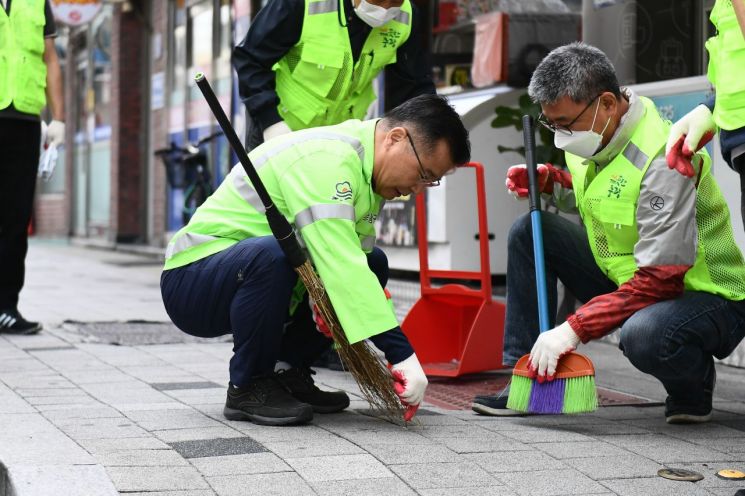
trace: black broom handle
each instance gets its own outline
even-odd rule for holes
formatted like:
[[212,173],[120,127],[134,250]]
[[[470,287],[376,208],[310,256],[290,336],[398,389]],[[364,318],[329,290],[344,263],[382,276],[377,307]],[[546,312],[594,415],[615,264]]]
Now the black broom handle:
[[307,259],[297,240],[295,233],[287,220],[274,204],[229,120],[222,108],[209,83],[203,73],[197,73],[195,77],[195,81],[233,150],[236,154],[266,210],[266,215],[271,231],[278,241],[290,264],[294,268],[300,267]]

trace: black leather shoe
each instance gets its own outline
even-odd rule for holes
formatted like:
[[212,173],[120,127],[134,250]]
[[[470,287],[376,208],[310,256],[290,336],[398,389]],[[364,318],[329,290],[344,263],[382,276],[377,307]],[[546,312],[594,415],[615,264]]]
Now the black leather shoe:
[[9,309],[7,310],[0,311],[0,334],[5,334],[26,335],[35,334],[42,330],[41,323],[28,321],[21,316],[17,309]]
[[691,401],[687,398],[674,398],[668,395],[665,405],[665,412],[666,422],[670,424],[686,424],[705,423],[710,421],[712,416],[713,392],[716,381],[716,370],[712,363],[710,371],[705,381],[703,398],[699,401]]
[[472,406],[472,410],[480,414],[490,416],[524,416],[528,414],[507,408],[507,404],[509,392],[506,390],[498,394],[486,395],[479,395],[475,396],[471,406]]
[[346,393],[342,391],[329,392],[320,390],[314,383],[312,376],[316,372],[309,368],[294,367],[286,370],[280,370],[275,374],[280,383],[291,393],[293,397],[299,401],[312,405],[314,413],[333,413],[341,411],[349,406],[350,400]]
[[228,388],[226,404],[223,412],[226,419],[231,420],[247,420],[257,424],[274,426],[306,423],[313,419],[313,409],[310,405],[297,400],[279,383],[275,374],[265,376],[255,377],[247,384],[238,388],[230,384]]

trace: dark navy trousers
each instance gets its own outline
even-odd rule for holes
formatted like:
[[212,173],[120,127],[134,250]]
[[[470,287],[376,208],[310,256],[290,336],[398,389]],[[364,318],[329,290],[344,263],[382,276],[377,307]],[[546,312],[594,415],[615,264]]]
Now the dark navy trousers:
[[[239,386],[247,383],[251,378],[272,372],[277,360],[285,361],[294,366],[310,366],[333,342],[316,330],[307,301],[307,293],[293,315],[289,316],[290,296],[297,281],[297,274],[287,262],[285,256],[273,236],[246,239],[227,249],[188,265],[164,271],[161,277],[161,290],[165,308],[175,325],[188,334],[200,337],[215,337],[232,333],[234,342],[233,355],[230,362],[230,382]],[[382,250],[375,248],[368,256],[368,264],[384,288],[388,277],[388,261]]]

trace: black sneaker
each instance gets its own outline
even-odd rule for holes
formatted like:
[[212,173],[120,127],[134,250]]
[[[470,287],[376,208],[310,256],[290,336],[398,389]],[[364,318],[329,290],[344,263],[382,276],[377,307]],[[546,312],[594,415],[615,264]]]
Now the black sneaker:
[[712,372],[710,376],[706,381],[706,385],[704,389],[704,397],[702,401],[696,403],[692,403],[668,396],[665,405],[665,415],[667,424],[688,424],[705,423],[711,421],[713,407],[712,409],[713,392],[716,380],[716,371],[712,363],[711,368]]
[[226,419],[231,420],[248,420],[256,424],[273,426],[297,424],[308,422],[313,419],[313,410],[310,405],[299,401],[289,394],[285,388],[279,383],[275,375],[270,375],[253,378],[247,385],[237,388],[231,384],[228,388],[226,404],[223,412]]
[[509,391],[505,390],[500,393],[491,395],[479,395],[475,396],[472,405],[472,410],[483,415],[494,416],[523,416],[528,415],[527,413],[507,408],[507,406]]
[[347,394],[342,391],[336,391],[332,392],[320,390],[314,383],[312,376],[316,372],[309,368],[295,367],[285,370],[281,370],[276,373],[277,380],[291,393],[293,397],[299,401],[312,405],[314,413],[334,413],[343,410],[349,406],[350,400]]
[[16,309],[8,309],[0,312],[0,334],[5,334],[28,335],[38,333],[42,328],[41,324],[37,322],[31,322],[24,319]]

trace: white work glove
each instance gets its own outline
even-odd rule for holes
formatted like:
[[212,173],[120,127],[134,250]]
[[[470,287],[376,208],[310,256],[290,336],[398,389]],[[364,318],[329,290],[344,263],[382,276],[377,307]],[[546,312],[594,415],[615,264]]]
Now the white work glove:
[[424,397],[425,390],[428,384],[427,378],[418,360],[416,354],[412,354],[410,357],[392,366],[391,371],[394,381],[394,390],[399,397],[403,405],[408,406],[404,416],[404,420],[408,421],[412,419]]
[[52,120],[49,124],[47,130],[46,139],[45,143],[48,145],[60,146],[64,144],[65,136],[65,123],[61,121],[57,120]]
[[279,121],[265,129],[263,132],[264,143],[278,136],[286,134],[292,132],[288,125],[283,121]]
[[539,382],[546,380],[553,380],[555,374],[558,361],[562,356],[576,349],[577,345],[580,343],[580,339],[567,321],[559,326],[540,334],[530,353],[529,366],[531,370],[535,371]]
[[700,104],[680,119],[671,127],[666,147],[666,157],[669,168],[677,170],[681,174],[687,177],[693,177],[695,173],[691,160],[694,153],[699,150],[710,141],[716,132],[716,125],[711,111],[706,105]]
[[[563,187],[572,189],[572,183],[571,174],[567,171],[562,170],[555,167],[549,163],[537,165],[537,174],[540,193],[549,195],[553,194],[554,188],[554,184],[558,182]],[[527,168],[525,164],[519,164],[509,168],[507,172],[505,184],[509,193],[518,199],[526,199],[529,195],[529,185]]]

